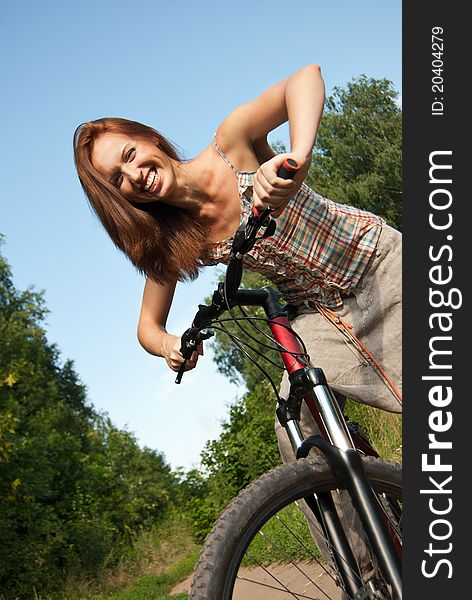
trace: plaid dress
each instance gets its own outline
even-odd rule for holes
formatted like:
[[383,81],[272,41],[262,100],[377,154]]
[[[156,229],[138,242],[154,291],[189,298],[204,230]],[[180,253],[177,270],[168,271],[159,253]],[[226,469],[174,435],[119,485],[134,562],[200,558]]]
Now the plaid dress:
[[[301,188],[289,202],[281,216],[277,218],[277,226],[274,236],[258,241],[244,259],[244,267],[260,273],[276,285],[286,302],[299,305],[314,299],[333,309],[343,305],[342,295],[349,294],[349,290],[358,283],[376,246],[384,223],[381,218],[369,212],[334,202],[321,196],[303,183]],[[252,206],[252,188],[254,172],[239,172],[213,139],[213,143],[221,156],[233,171],[237,179],[241,208],[241,222],[250,214]],[[233,237],[212,244],[206,264],[228,263]]]

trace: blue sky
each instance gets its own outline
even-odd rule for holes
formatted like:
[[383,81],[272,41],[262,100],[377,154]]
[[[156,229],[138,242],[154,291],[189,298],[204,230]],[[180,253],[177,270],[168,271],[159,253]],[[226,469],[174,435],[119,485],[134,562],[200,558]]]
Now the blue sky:
[[[142,0],[138,3],[104,0],[74,2],[18,0],[0,7],[0,55],[2,78],[0,122],[0,232],[7,237],[2,252],[12,267],[16,287],[43,289],[50,313],[47,319],[48,339],[59,346],[63,358],[71,358],[95,408],[107,411],[115,424],[133,432],[141,444],[163,451],[172,466],[195,467],[205,441],[217,436],[230,403],[243,392],[217,374],[209,352],[179,387],[163,361],[145,354],[135,338],[143,280],[109,241],[87,206],[73,166],[72,135],[78,123],[104,116],[121,116],[153,125],[181,148],[188,159],[207,147],[215,130],[228,112],[307,63],[320,63],[328,94],[360,74],[391,80],[401,95],[401,0],[318,1],[300,0],[293,6],[280,0],[238,1]],[[215,269],[208,269],[196,282],[179,286],[168,324],[168,330],[178,335],[187,327],[198,303],[212,291],[216,277]],[[272,134],[272,141],[289,139],[284,125]]]

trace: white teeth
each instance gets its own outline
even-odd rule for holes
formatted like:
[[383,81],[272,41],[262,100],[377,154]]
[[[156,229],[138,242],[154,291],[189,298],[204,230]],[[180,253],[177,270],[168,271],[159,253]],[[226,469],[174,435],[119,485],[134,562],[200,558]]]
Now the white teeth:
[[151,190],[154,186],[158,179],[158,175],[156,171],[153,169],[149,172],[144,189],[145,193]]

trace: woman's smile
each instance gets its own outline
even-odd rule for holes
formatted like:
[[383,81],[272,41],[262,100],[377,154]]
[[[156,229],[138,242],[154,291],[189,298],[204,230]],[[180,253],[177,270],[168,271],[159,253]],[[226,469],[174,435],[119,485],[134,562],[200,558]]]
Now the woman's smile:
[[144,192],[153,194],[158,190],[161,181],[160,174],[155,168],[151,168],[146,179],[144,187]]

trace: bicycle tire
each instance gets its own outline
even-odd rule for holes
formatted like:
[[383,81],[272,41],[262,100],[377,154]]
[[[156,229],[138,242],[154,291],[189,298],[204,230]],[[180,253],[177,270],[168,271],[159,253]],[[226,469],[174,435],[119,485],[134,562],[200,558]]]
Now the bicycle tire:
[[[334,475],[323,457],[318,456],[279,466],[253,482],[247,487],[230,503],[214,526],[207,538],[194,571],[189,600],[230,600],[240,597],[249,600],[258,600],[257,592],[245,593],[241,596],[232,594],[238,571],[246,550],[258,534],[259,530],[272,516],[296,501],[313,494],[340,489],[341,485]],[[364,457],[364,466],[368,477],[375,491],[384,498],[388,497],[390,502],[401,502],[401,467],[376,458]],[[316,590],[316,595],[308,595],[294,591],[277,593],[272,590],[271,598],[339,598],[340,591],[334,596]],[[373,593],[362,597],[388,598],[388,589],[381,594]],[[343,591],[341,598],[350,598]]]

